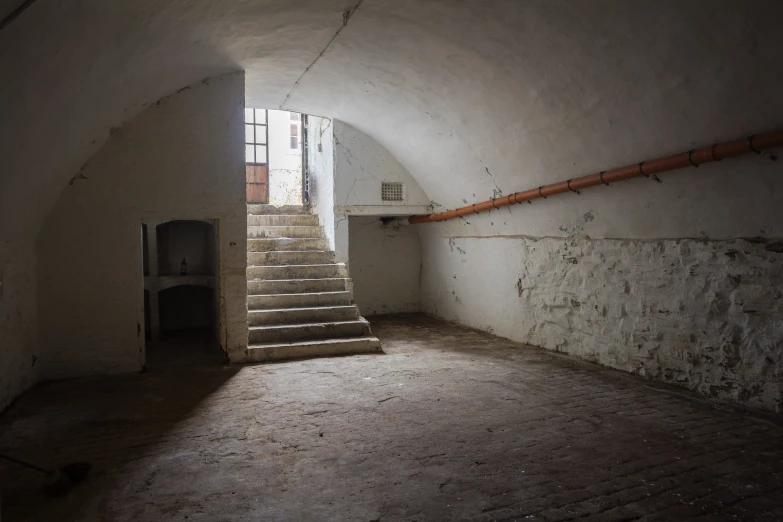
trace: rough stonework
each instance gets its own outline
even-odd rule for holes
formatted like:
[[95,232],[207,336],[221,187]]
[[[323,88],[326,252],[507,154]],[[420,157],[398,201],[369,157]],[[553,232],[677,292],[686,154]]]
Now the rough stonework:
[[[684,240],[595,240],[582,237],[537,239],[518,237],[440,238],[425,257],[423,289],[424,308],[431,313],[522,342],[573,355],[589,361],[692,389],[714,398],[734,401],[752,407],[781,412],[783,359],[783,256],[774,242]],[[482,270],[476,270],[478,259],[494,259]]]

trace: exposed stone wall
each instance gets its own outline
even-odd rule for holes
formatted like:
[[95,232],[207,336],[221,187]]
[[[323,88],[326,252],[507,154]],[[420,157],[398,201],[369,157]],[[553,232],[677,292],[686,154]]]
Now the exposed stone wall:
[[36,299],[36,265],[35,248],[33,242],[0,242],[0,411],[35,382],[38,368],[38,343]]
[[783,408],[783,243],[769,242],[692,240],[621,240],[578,238],[533,238],[521,236],[483,237],[440,237],[436,227],[425,227],[422,297],[424,311],[524,343],[570,354],[599,364],[689,388],[710,397],[734,401],[753,407],[780,412]]

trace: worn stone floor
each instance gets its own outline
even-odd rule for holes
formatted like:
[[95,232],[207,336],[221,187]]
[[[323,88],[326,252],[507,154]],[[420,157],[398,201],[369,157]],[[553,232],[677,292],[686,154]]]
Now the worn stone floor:
[[778,419],[703,400],[682,391],[418,315],[381,317],[372,321],[374,332],[381,338],[386,354],[231,367],[201,360],[194,364],[152,366],[146,374],[53,383],[36,387],[0,418],[0,447],[42,463],[89,460],[95,465],[91,477],[64,498],[50,499],[38,492],[39,475],[0,464],[4,521],[248,521],[613,520],[783,520],[783,426]]

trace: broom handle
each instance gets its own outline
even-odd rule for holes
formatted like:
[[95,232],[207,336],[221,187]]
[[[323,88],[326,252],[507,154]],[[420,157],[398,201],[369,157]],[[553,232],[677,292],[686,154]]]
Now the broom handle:
[[0,458],[4,459],[17,464],[37,471],[42,473],[47,474],[51,473],[51,471],[37,466],[27,462],[23,461],[2,453],[0,453]]

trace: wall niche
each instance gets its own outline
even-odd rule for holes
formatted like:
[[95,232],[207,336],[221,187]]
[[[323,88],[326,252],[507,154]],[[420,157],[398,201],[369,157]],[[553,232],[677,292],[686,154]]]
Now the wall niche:
[[[157,225],[158,274],[162,276],[173,275],[214,275],[216,266],[214,226],[208,222],[191,220],[176,220]],[[182,266],[184,260],[186,274],[182,274]]]
[[188,332],[208,332],[216,339],[218,332],[219,288],[216,276],[218,264],[218,232],[217,221],[189,220],[148,221],[142,223],[143,261],[145,300],[145,331],[147,339],[154,341],[166,336]]

